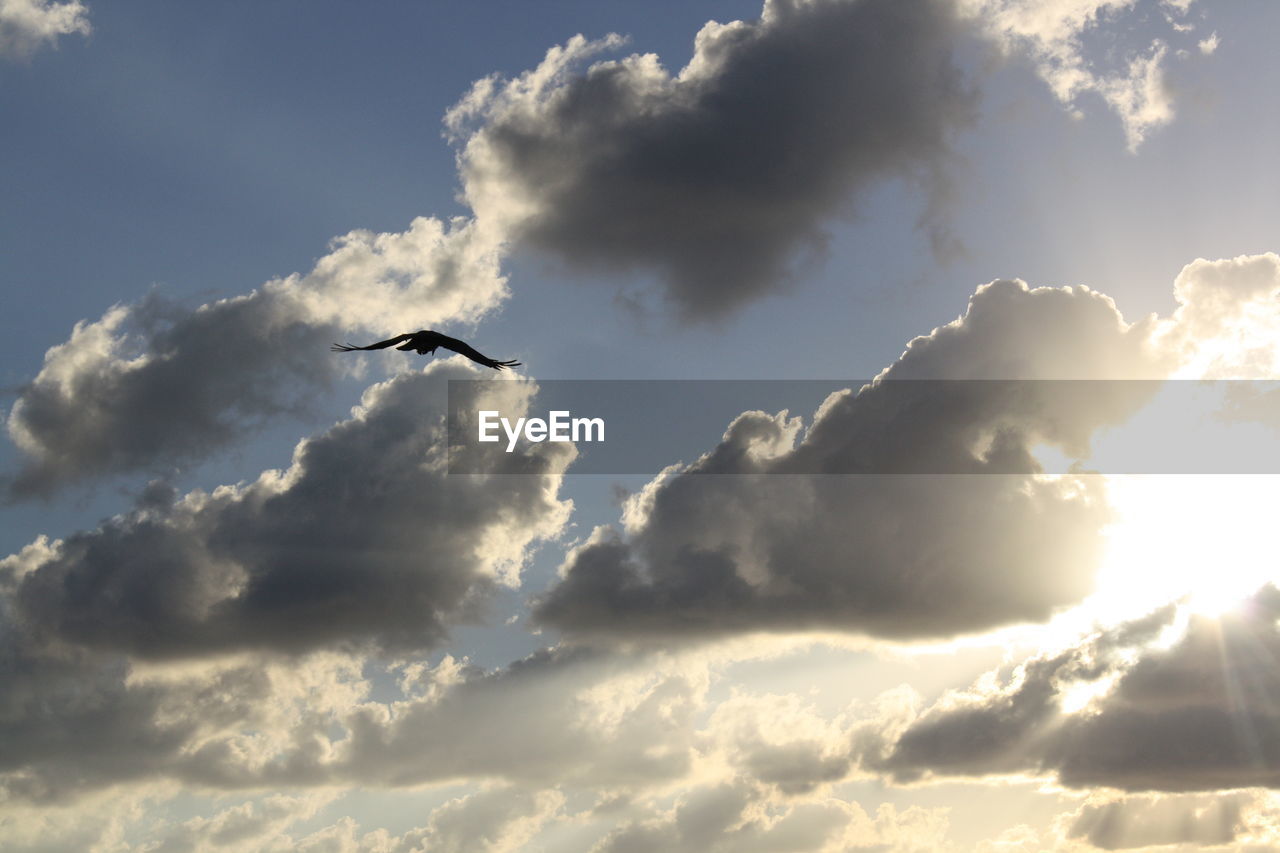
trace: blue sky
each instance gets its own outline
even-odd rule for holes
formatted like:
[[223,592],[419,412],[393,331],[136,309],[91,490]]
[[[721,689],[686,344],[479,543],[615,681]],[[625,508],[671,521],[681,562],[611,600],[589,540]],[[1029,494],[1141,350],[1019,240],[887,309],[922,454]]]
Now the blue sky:
[[[533,444],[491,464],[531,466],[540,477],[452,479],[437,469],[445,379],[490,378],[459,359],[331,354],[326,347],[431,327],[523,364],[526,379],[850,379],[1275,378],[1280,278],[1277,245],[1275,6],[1257,1],[787,0],[701,3],[168,3],[0,0],[0,264],[6,307],[0,556],[0,742],[0,846],[17,850],[1064,850],[1277,844],[1276,596],[1265,536],[1273,478],[986,477],[981,484],[848,482],[823,467],[848,454],[919,454],[956,473],[996,463],[993,449],[1060,453],[1079,434],[1095,440],[1141,401],[981,400],[953,410],[891,395],[798,410],[799,433],[764,396],[719,436],[674,435],[656,410],[650,432],[679,468],[660,476],[578,476],[565,448]],[[493,404],[530,413],[525,383],[492,382]]]

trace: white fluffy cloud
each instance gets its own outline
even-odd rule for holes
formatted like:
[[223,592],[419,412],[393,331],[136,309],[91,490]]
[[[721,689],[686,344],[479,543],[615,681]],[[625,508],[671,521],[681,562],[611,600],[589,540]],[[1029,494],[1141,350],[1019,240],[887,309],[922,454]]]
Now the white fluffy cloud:
[[86,35],[91,31],[87,15],[87,7],[79,0],[56,2],[52,0],[0,0],[0,57],[26,58],[42,46],[54,44],[60,36],[75,33]]
[[1178,375],[1190,378],[1270,379],[1280,375],[1280,347],[1277,343],[1277,334],[1280,330],[1280,254],[1264,253],[1217,260],[1198,259],[1184,267],[1175,280],[1174,296],[1179,306],[1170,317],[1161,322],[1158,334],[1161,346],[1175,353],[1181,365]]
[[392,334],[450,321],[473,321],[504,298],[507,284],[499,272],[495,242],[473,223],[419,218],[405,232],[376,234],[358,230],[337,239],[309,273],[270,281],[251,293],[188,309],[152,296],[135,305],[111,307],[98,321],[78,323],[67,342],[49,349],[41,372],[22,390],[8,417],[8,433],[29,461],[10,483],[10,494],[20,497],[48,494],[62,485],[120,472],[164,470],[173,465],[198,460],[240,438],[271,417],[305,410],[308,398],[339,374],[340,364],[327,349],[329,342],[352,331]]

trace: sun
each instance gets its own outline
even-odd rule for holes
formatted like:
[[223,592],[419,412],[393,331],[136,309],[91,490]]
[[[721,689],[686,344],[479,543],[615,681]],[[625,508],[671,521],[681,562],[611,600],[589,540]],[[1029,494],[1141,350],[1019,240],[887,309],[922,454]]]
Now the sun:
[[1280,563],[1274,545],[1277,523],[1275,510],[1280,475],[1133,475],[1107,477],[1108,491],[1115,517],[1105,533],[1107,544],[1091,605],[1095,615],[1109,622],[1108,617],[1121,618],[1178,598],[1195,612],[1215,615],[1230,609],[1261,586],[1280,579]]

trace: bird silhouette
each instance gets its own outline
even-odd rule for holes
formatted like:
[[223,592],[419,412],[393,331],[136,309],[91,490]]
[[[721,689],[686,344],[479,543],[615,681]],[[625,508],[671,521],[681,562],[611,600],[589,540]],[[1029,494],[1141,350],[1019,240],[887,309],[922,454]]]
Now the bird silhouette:
[[421,330],[416,332],[402,334],[392,338],[365,346],[356,346],[348,344],[332,344],[331,351],[342,352],[383,349],[393,346],[402,351],[415,351],[421,354],[433,354],[437,348],[443,348],[461,354],[482,365],[499,370],[521,365],[516,360],[500,361],[487,357],[463,341],[429,330]]

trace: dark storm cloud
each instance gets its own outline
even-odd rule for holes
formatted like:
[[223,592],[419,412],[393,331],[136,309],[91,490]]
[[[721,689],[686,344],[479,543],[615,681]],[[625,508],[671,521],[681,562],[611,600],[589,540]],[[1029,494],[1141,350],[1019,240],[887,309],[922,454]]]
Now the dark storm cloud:
[[[475,617],[487,591],[500,582],[512,582],[529,544],[560,529],[569,507],[555,498],[559,480],[541,476],[447,478],[444,468],[446,378],[475,378],[471,369],[441,364],[423,373],[406,374],[368,390],[357,416],[299,444],[289,471],[268,471],[252,484],[151,502],[92,531],[72,535],[14,583],[15,615],[22,629],[45,639],[155,658],[205,654],[252,648],[297,652],[325,645],[365,645],[396,652],[425,649],[442,639],[451,621]],[[533,451],[507,454],[496,450],[495,471],[558,474],[573,455],[564,445],[536,445]],[[483,400],[521,410],[532,390],[520,382],[477,383]]]
[[[1031,450],[1044,443],[1082,454],[1094,429],[1124,420],[1142,401],[1146,386],[1115,382],[1114,393],[1097,393],[1106,384],[949,382],[943,395],[930,383],[886,381],[827,399],[801,443],[798,420],[748,411],[731,424],[722,442],[692,466],[653,481],[628,509],[629,537],[603,530],[569,556],[561,581],[539,600],[535,613],[543,622],[578,635],[661,638],[762,630],[840,629],[898,638],[942,637],[1019,621],[1040,620],[1089,593],[1107,514],[1100,478],[1077,476],[1041,479]],[[1150,324],[1126,326],[1110,300],[1086,289],[1028,289],[1022,282],[999,281],[978,289],[964,317],[913,342],[883,380],[1141,376],[1155,369],[1145,347]],[[830,476],[825,471],[921,470],[921,476]]]
[[[864,757],[864,764],[906,780],[926,774],[970,776],[1017,771],[1053,773],[1062,785],[1081,788],[1102,786],[1130,791],[1194,792],[1280,785],[1280,720],[1274,699],[1280,692],[1280,676],[1274,664],[1280,654],[1280,591],[1266,586],[1240,610],[1217,617],[1192,616],[1184,636],[1167,648],[1148,647],[1152,628],[1171,621],[1170,607],[1146,620],[1116,629],[1061,655],[1027,662],[1008,686],[994,691],[980,691],[941,703],[910,725],[882,758]],[[1062,699],[1071,689],[1098,685],[1106,695],[1086,711],[1063,711]],[[1108,678],[1116,680],[1113,690],[1105,692]],[[1126,657],[1113,653],[1127,647]]]
[[27,456],[27,463],[9,483],[10,497],[45,496],[68,484],[124,472],[156,471],[203,459],[276,416],[305,411],[308,399],[334,379],[343,363],[326,350],[329,342],[354,328],[397,332],[448,319],[474,319],[506,293],[491,246],[469,225],[420,218],[405,232],[394,234],[354,232],[339,239],[307,275],[274,280],[248,294],[190,310],[152,296],[133,306],[114,306],[98,321],[78,323],[68,341],[48,350],[42,370],[21,392],[8,417],[8,434]]
[[459,156],[467,200],[481,221],[497,223],[517,239],[584,268],[656,270],[664,279],[667,296],[687,318],[715,317],[780,287],[800,251],[824,245],[823,222],[850,209],[857,193],[882,178],[909,176],[937,191],[950,133],[971,120],[975,101],[952,57],[959,26],[951,3],[926,0],[769,0],[758,22],[708,23],[698,35],[692,61],[674,77],[651,54],[596,64],[576,75],[573,64],[593,51],[618,45],[616,38],[592,44],[579,37],[550,53],[541,67],[513,81],[484,80],[449,114],[449,126],[466,143]]

